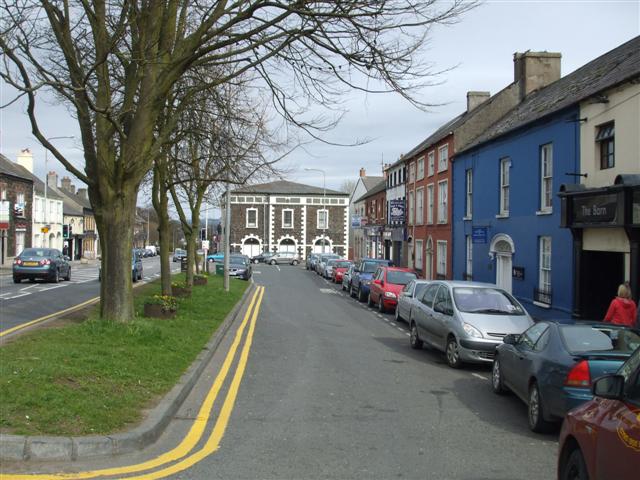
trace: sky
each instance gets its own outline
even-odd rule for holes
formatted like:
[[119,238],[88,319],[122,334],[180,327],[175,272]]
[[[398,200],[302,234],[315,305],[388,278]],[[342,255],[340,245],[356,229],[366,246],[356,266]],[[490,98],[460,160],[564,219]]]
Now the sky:
[[[466,91],[490,91],[493,95],[513,81],[513,53],[527,50],[558,52],[562,54],[562,76],[640,34],[640,0],[612,1],[496,1],[486,1],[462,17],[458,23],[450,26],[438,26],[433,29],[425,59],[434,63],[436,70],[453,69],[439,78],[441,85],[425,88],[417,95],[421,101],[441,105],[422,112],[395,93],[379,94],[350,93],[343,99],[347,112],[339,125],[324,136],[328,141],[347,144],[363,138],[371,139],[366,144],[353,147],[339,147],[316,141],[298,149],[282,161],[282,167],[288,171],[288,180],[322,187],[322,173],[305,171],[304,168],[322,168],[326,174],[326,188],[338,189],[345,179],[357,179],[360,167],[365,168],[368,175],[382,175],[381,163],[392,163],[427,137],[440,126],[466,110]],[[23,103],[18,102],[0,111],[0,152],[14,161],[20,149],[30,148],[34,155],[35,173],[43,179],[45,171],[44,150],[31,135]],[[55,144],[80,168],[83,163],[75,122],[61,106],[42,102],[39,106],[43,130],[47,136],[75,136],[75,139],[60,139]],[[60,176],[68,175],[62,166],[49,155],[49,170],[56,170]],[[0,84],[0,104],[8,102],[9,88]]]

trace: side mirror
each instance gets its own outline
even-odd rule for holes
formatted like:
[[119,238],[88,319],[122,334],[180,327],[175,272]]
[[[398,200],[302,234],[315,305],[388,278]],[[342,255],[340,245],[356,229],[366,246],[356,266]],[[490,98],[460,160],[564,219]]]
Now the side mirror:
[[593,382],[592,389],[593,395],[608,399],[622,400],[624,396],[624,390],[625,378],[621,375],[607,375],[597,379]]
[[503,343],[513,345],[517,344],[517,343],[519,339],[519,335],[513,334],[507,334],[503,339]]
[[374,282],[377,286],[378,285],[382,286],[383,284],[382,280],[374,280],[373,284]]

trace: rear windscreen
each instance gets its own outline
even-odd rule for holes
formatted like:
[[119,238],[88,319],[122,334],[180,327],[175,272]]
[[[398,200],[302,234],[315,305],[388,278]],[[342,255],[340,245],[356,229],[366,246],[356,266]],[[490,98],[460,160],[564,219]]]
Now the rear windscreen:
[[398,271],[392,271],[387,271],[387,281],[392,284],[401,285],[406,285],[411,281],[417,279],[416,274],[412,272]]
[[623,328],[579,325],[566,325],[560,327],[561,332],[566,345],[569,351],[573,353],[590,352],[615,352],[630,353],[640,346],[640,335],[635,331]]
[[348,268],[351,264],[351,262],[345,261],[337,261],[334,266],[337,268]]
[[30,248],[23,250],[21,256],[40,257],[50,256],[51,255],[51,251],[47,249],[37,249]]

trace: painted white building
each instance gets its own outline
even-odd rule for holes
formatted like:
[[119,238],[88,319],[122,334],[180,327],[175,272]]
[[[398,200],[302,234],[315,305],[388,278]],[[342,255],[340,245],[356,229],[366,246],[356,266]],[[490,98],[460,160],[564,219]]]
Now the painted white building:
[[364,202],[356,202],[365,194],[382,180],[383,176],[367,176],[365,168],[361,168],[358,179],[349,199],[349,247],[348,258],[356,260],[366,255],[360,253],[365,251],[365,247],[366,241],[363,227],[365,226],[362,221],[363,219],[366,224],[366,214],[364,211]]
[[383,235],[385,247],[389,254],[386,258],[390,258],[396,266],[407,266],[407,260],[408,252],[405,232],[406,226],[406,164],[405,160],[401,155],[401,158],[386,169],[387,185],[386,192],[387,224]]

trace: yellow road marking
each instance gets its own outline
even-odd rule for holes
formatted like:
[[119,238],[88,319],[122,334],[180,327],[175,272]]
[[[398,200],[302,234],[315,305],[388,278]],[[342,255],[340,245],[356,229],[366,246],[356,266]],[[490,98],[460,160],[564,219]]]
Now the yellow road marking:
[[[250,318],[255,303],[257,311],[265,287],[258,287],[252,299],[221,368],[197,415],[195,420],[189,431],[177,447],[157,457],[141,463],[127,466],[73,473],[55,474],[4,474],[0,471],[0,480],[33,480],[56,479],[84,479],[102,476],[111,476],[135,473],[158,467],[186,456],[195,446],[201,438],[203,434],[217,396],[229,372],[246,326]],[[256,305],[256,299],[260,296]]]
[[164,478],[170,475],[186,470],[218,450],[232,412],[243,375],[247,364],[249,352],[251,347],[255,326],[261,303],[264,290],[262,286],[261,295],[253,314],[246,341],[245,341],[236,371],[220,413],[213,430],[209,438],[201,450],[168,467],[157,471],[142,475],[128,478],[142,480],[148,480]]

